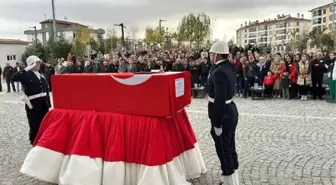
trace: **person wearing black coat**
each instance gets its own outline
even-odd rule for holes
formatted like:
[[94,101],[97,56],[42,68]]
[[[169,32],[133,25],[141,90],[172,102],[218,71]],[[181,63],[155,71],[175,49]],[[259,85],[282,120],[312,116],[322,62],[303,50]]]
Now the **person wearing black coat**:
[[29,135],[30,144],[33,145],[36,137],[38,133],[41,123],[44,117],[48,113],[50,106],[51,108],[51,103],[49,94],[47,81],[43,75],[38,72],[40,67],[41,60],[36,56],[31,56],[27,58],[27,67],[24,69],[14,74],[11,79],[17,82],[21,82],[23,87],[25,96],[21,98],[25,103],[25,108],[30,130]]
[[191,61],[190,64],[189,69],[191,76],[191,86],[192,88],[196,88],[197,86],[196,87],[194,86],[199,84],[200,68],[198,64],[197,66],[195,61]]
[[7,93],[11,92],[11,85],[14,93],[15,91],[16,93],[16,89],[14,83],[11,79],[11,78],[14,73],[14,68],[12,66],[11,67],[9,63],[6,63],[6,67],[4,67],[3,73],[3,77],[6,81],[7,87]]
[[117,73],[118,71],[119,64],[118,66],[118,60],[113,60],[112,63],[111,62],[108,66],[108,72],[113,73]]
[[74,73],[83,73],[84,72],[84,68],[81,62],[79,60],[74,68]]
[[257,75],[258,85],[261,86],[263,85],[264,79],[267,74],[267,73],[269,70],[270,66],[268,61],[266,61],[266,59],[262,57],[260,57],[259,60],[260,60],[257,64]]
[[318,52],[317,54],[317,58],[312,61],[311,64],[312,74],[311,72],[312,82],[312,87],[313,99],[320,98],[318,99],[322,100],[323,93],[323,89],[322,86],[324,73],[327,72],[326,65],[323,56],[321,52]]
[[55,70],[53,66],[52,67],[50,63],[46,63],[45,74],[44,74],[48,84],[49,90],[49,92],[52,91],[52,86],[51,79],[54,74],[55,74]]

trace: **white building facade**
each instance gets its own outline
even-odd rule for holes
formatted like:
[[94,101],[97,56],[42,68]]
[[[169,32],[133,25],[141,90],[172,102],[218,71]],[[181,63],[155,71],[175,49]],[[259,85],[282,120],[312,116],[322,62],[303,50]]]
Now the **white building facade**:
[[[35,39],[35,37],[45,45],[48,41],[53,39],[54,32],[53,29],[53,19],[49,19],[41,22],[40,21],[41,29],[28,30],[24,31],[24,33],[27,37],[28,42],[33,42]],[[66,39],[71,40],[75,38],[77,33],[79,29],[85,27],[89,27],[82,24],[74,22],[58,20],[56,20],[56,29],[57,35],[63,34],[64,35]],[[102,35],[106,32],[102,29],[92,29],[92,32],[91,37],[97,40],[98,36],[98,35]]]
[[329,31],[334,27],[334,22],[335,24],[336,17],[332,17],[335,16],[335,11],[333,11],[334,7],[333,3],[330,3],[319,7],[317,7],[309,11],[311,14],[312,19],[311,20],[312,28],[315,29],[321,30],[325,29]]
[[20,62],[21,61],[21,57],[29,43],[29,42],[19,40],[7,39],[0,39],[0,65],[2,69],[4,67],[6,63],[10,63],[10,65],[15,66],[16,62]]
[[273,52],[280,52],[285,51],[287,45],[292,38],[293,34],[297,35],[305,32],[308,33],[311,29],[310,25],[311,21],[307,19],[304,19],[304,15],[297,14],[296,18],[289,15],[278,15],[277,18],[273,19],[264,20],[263,22],[256,21],[252,22],[245,22],[245,25],[242,24],[240,29],[236,30],[236,42],[238,46],[244,47],[248,45],[254,45],[260,47],[265,47],[269,48]]

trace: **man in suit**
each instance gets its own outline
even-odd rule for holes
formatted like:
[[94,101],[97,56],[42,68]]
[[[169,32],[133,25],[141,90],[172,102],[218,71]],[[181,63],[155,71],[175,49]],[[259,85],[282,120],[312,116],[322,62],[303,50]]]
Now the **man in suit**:
[[40,67],[41,60],[36,56],[31,56],[27,58],[27,67],[12,76],[12,80],[15,81],[21,82],[24,90],[25,95],[21,98],[25,103],[25,108],[27,115],[30,130],[29,133],[29,139],[31,144],[33,144],[37,135],[42,121],[44,117],[48,112],[51,105],[49,94],[47,81],[43,75],[38,72]]
[[132,73],[137,72],[137,66],[138,65],[134,64],[133,58],[131,58],[128,60],[127,71],[128,72],[134,72]]
[[14,83],[11,79],[11,78],[14,73],[14,68],[12,66],[11,67],[9,63],[6,63],[6,66],[3,71],[3,77],[6,81],[7,87],[7,93],[10,93],[11,91],[11,85],[14,93],[15,91],[16,93],[16,89]]

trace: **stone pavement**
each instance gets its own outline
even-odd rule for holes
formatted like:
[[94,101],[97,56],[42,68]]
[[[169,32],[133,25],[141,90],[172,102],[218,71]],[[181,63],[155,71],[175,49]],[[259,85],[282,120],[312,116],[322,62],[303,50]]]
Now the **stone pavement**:
[[[336,185],[336,106],[322,101],[309,101],[305,102],[297,101],[275,100],[253,101],[249,99],[235,99],[240,112],[239,124],[237,130],[237,148],[239,156],[240,168],[239,167],[240,184],[247,185],[323,185]],[[47,185],[47,183],[20,174],[19,170],[26,155],[30,148],[28,140],[28,126],[23,105],[19,100],[19,93],[0,93],[0,185]],[[219,163],[214,148],[214,144],[209,133],[210,125],[207,115],[207,100],[196,99],[187,109],[205,161],[208,171],[202,178],[191,180],[194,185],[217,185],[220,172]]]

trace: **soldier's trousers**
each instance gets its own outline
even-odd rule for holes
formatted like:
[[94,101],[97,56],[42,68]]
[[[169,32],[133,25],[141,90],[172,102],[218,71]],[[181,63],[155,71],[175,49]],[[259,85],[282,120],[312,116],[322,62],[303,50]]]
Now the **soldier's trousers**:
[[336,80],[329,79],[328,82],[329,89],[330,93],[330,95],[333,101],[334,100],[335,102],[336,98]]
[[49,107],[46,105],[42,104],[39,106],[33,105],[34,108],[33,109],[29,109],[27,105],[25,107],[29,125],[29,139],[32,146],[34,142],[37,135],[42,121],[44,117],[47,113],[49,111]]
[[237,170],[239,166],[238,159],[238,155],[236,151],[235,138],[236,127],[238,122],[238,111],[235,104],[233,102],[229,104],[228,105],[227,114],[222,126],[223,131],[222,135],[218,136],[215,133],[214,128],[212,125],[211,131],[211,135],[215,143],[216,151],[218,157],[221,163],[222,175],[228,176],[233,174],[235,170]]

